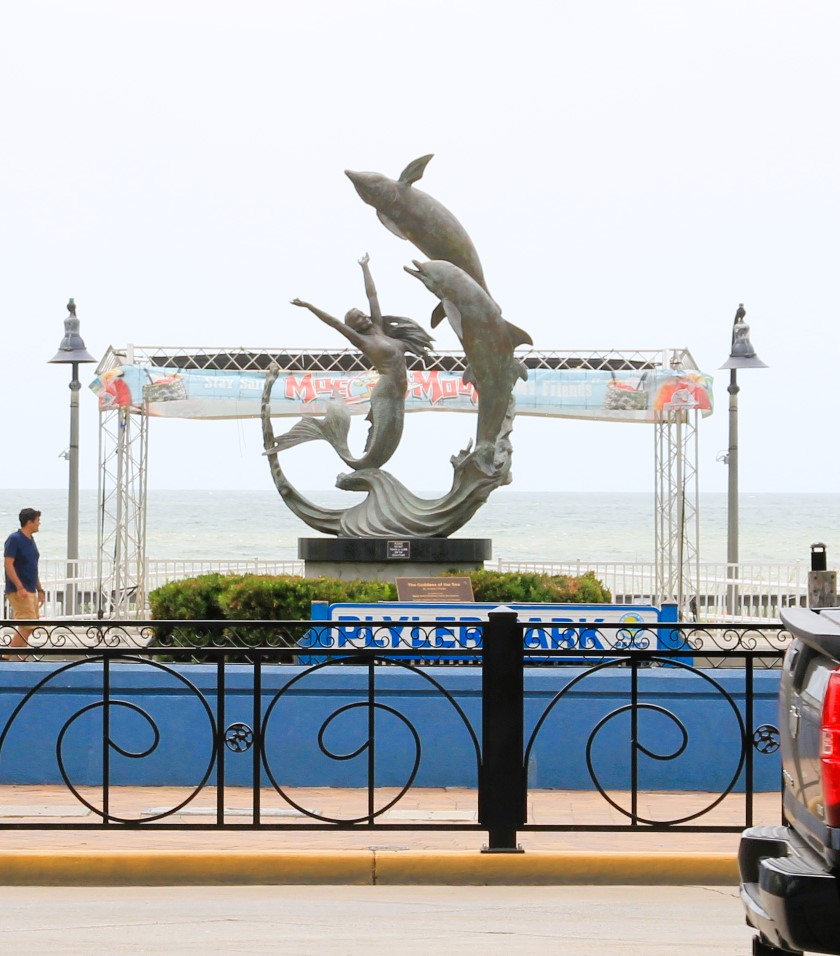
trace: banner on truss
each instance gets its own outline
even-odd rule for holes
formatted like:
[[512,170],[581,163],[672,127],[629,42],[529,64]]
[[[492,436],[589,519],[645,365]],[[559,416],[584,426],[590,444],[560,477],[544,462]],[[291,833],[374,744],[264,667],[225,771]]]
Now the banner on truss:
[[[664,409],[676,406],[698,410],[705,416],[713,412],[712,377],[696,370],[678,371],[666,369],[615,372],[578,369],[530,369],[528,381],[518,381],[514,391],[517,415],[653,423]],[[265,376],[263,372],[165,368],[127,364],[104,372],[93,381],[90,388],[97,394],[101,411],[124,407],[135,413],[163,417],[195,419],[259,418]],[[378,379],[376,371],[351,372],[329,371],[281,371],[271,393],[271,416],[321,415],[329,401],[343,401],[354,414],[367,414],[370,395]],[[460,373],[440,370],[409,370],[406,411],[474,411],[478,404],[474,386],[464,383]]]

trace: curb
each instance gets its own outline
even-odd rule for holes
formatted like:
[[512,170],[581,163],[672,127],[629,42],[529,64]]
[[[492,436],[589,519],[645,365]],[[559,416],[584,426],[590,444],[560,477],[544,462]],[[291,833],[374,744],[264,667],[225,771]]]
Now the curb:
[[604,851],[531,851],[521,854],[497,854],[456,851],[446,852],[378,852],[376,856],[376,883],[384,885],[437,884],[468,885],[564,885],[587,884],[618,885],[738,885],[739,873],[736,854],[723,853],[616,852]]
[[735,853],[608,852],[569,851],[563,852],[531,851],[520,854],[497,854],[468,851],[384,851],[371,849],[339,851],[267,851],[263,852],[171,851],[49,851],[0,853],[0,885],[49,886],[258,885],[306,884],[324,885],[737,885],[740,877]]

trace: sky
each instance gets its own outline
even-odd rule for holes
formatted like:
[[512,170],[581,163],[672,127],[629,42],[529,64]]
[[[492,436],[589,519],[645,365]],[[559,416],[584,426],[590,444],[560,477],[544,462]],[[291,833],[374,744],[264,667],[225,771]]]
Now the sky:
[[[386,231],[343,174],[345,168],[397,175],[411,159],[434,152],[420,186],[453,211],[473,238],[495,299],[541,350],[688,348],[701,369],[715,376],[716,413],[699,426],[700,492],[726,491],[727,373],[717,371],[728,356],[734,312],[744,302],[753,345],[768,368],[739,372],[739,471],[741,492],[829,492],[838,490],[837,404],[840,129],[838,122],[840,4],[767,0],[519,0],[435,0],[409,5],[380,0],[280,2],[34,0],[6,7],[0,47],[4,147],[0,197],[0,280],[5,308],[0,395],[6,426],[0,488],[63,488],[68,482],[69,368],[47,364],[61,341],[68,297],[75,297],[86,347],[98,359],[111,346],[140,345],[245,348],[344,348],[344,339],[288,302],[298,295],[337,315],[365,303],[356,259],[368,251],[385,311],[426,320],[435,301],[403,268],[418,252]],[[514,491],[654,491],[654,434],[650,426],[520,418],[514,428]],[[272,488],[258,422],[154,421],[150,425],[149,488]],[[413,490],[446,491],[451,477],[449,459],[475,431],[469,416],[420,414],[408,417],[401,448],[387,467]],[[328,448],[309,445],[287,467],[298,488],[329,488],[343,465]],[[80,395],[80,487],[97,485],[98,414],[95,396],[85,387]],[[434,332],[440,349],[459,348],[446,322]]]

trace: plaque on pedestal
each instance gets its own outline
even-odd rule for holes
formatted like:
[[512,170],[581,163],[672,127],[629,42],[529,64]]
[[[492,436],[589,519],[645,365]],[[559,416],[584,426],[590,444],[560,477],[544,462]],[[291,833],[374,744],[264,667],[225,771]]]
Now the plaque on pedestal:
[[469,571],[483,568],[484,562],[492,557],[492,539],[379,537],[361,538],[323,538],[298,538],[298,557],[305,562],[305,577],[325,576],[342,579],[393,580],[397,577],[433,577],[449,570]]

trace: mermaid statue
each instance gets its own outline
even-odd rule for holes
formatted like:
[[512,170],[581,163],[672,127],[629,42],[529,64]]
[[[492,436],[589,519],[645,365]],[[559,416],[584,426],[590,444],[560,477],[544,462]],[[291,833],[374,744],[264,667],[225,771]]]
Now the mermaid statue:
[[354,308],[347,312],[342,322],[313,305],[298,298],[291,301],[293,305],[307,309],[323,322],[340,333],[366,356],[379,376],[370,394],[370,408],[367,418],[370,424],[363,455],[353,457],[347,444],[351,417],[343,402],[329,402],[323,419],[303,419],[276,440],[265,453],[270,455],[304,442],[321,439],[329,442],[347,466],[355,470],[380,467],[390,459],[398,447],[403,433],[407,379],[405,353],[409,352],[422,358],[427,356],[433,340],[423,328],[409,318],[382,315],[369,265],[369,255],[359,260],[362,269],[370,315]]
[[[271,421],[271,392],[281,370],[275,363],[268,369],[262,395],[261,412],[264,447],[276,488],[289,508],[311,528],[342,537],[448,537],[467,523],[494,490],[511,482],[511,435],[516,404],[513,392],[518,366],[512,352],[517,345],[530,343],[530,336],[504,322],[499,306],[488,296],[476,250],[458,220],[436,200],[413,187],[432,157],[426,155],[408,166],[398,182],[376,173],[347,173],[363,200],[376,207],[381,220],[394,233],[409,240],[432,260],[407,270],[441,300],[433,315],[433,328],[445,313],[464,347],[467,370],[463,377],[474,384],[479,403],[475,451],[471,443],[450,458],[453,469],[451,488],[438,498],[421,498],[381,467],[393,457],[403,434],[407,385],[406,352],[427,359],[433,339],[412,319],[382,315],[366,254],[360,261],[370,314],[352,308],[341,321],[302,299],[294,299],[291,304],[307,310],[342,335],[368,359],[378,377],[370,394],[369,429],[362,455],[354,456],[348,447],[351,413],[342,401],[327,402],[323,418],[304,418],[277,439]],[[326,440],[350,470],[337,476],[336,488],[364,493],[364,499],[341,509],[330,509],[308,499],[290,483],[280,464],[280,451],[314,440]]]

